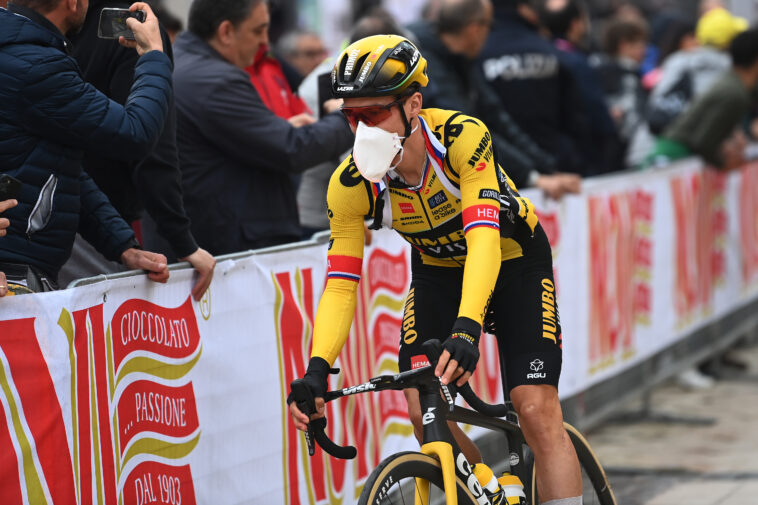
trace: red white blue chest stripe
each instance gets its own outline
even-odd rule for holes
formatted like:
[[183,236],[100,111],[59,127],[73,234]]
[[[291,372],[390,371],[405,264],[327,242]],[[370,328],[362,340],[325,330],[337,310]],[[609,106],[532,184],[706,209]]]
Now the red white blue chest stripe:
[[[425,140],[427,153],[440,181],[446,189],[455,195],[459,198],[461,197],[460,189],[454,186],[444,171],[444,159],[447,153],[447,149],[442,145],[423,119],[419,117],[422,126]],[[482,205],[474,205],[463,210],[462,216],[464,227],[464,234],[470,230],[479,227],[487,227],[499,230],[499,207],[491,205],[484,204]]]

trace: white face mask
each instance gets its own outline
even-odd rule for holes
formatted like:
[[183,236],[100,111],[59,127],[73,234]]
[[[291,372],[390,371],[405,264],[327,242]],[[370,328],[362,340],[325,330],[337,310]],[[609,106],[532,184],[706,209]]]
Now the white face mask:
[[399,152],[400,154],[399,164],[402,160],[403,149],[402,140],[406,137],[402,137],[395,133],[390,133],[378,127],[369,127],[360,120],[356,131],[353,152],[353,158],[359,171],[363,177],[372,182],[380,182],[389,170],[394,169],[397,165],[391,166],[392,161]]

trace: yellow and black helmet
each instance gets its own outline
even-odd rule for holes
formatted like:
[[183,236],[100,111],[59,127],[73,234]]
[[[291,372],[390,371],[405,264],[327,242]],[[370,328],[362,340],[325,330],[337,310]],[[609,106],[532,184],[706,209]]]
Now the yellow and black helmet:
[[339,57],[332,72],[332,94],[337,98],[374,97],[393,95],[401,95],[415,85],[416,89],[427,85],[428,79],[426,73],[427,63],[415,45],[405,38],[397,35],[375,35],[358,40],[346,48]]

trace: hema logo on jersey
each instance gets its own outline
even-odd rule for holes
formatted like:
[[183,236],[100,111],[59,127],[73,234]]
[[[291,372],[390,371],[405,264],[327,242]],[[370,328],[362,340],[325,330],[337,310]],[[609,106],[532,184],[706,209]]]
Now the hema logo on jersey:
[[418,355],[411,357],[411,369],[413,370],[431,365],[428,359],[425,355]]

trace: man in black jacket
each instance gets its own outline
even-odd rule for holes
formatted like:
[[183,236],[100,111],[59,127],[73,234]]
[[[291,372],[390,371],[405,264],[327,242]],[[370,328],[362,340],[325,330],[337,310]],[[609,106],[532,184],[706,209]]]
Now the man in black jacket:
[[484,46],[493,20],[493,7],[490,0],[441,0],[435,22],[419,21],[408,27],[415,35],[421,49],[428,62],[428,73],[431,85],[423,91],[425,104],[429,107],[461,111],[480,118],[489,126],[500,162],[518,188],[534,186],[540,188],[553,198],[559,198],[566,192],[578,192],[581,184],[579,177],[574,174],[556,174],[556,159],[542,149],[520,128],[503,107],[494,91],[485,80],[477,58]]
[[131,7],[148,13],[144,25],[133,19],[126,20],[136,35],[136,42],[123,42],[139,51],[132,92],[126,106],[116,104],[82,80],[78,65],[68,54],[70,44],[63,34],[76,32],[86,16],[87,3],[61,0],[17,0],[0,11],[0,164],[4,172],[19,179],[22,184],[17,206],[7,211],[10,224],[7,235],[0,239],[0,268],[11,281],[30,287],[33,291],[55,289],[58,270],[68,257],[77,231],[109,259],[119,260],[128,267],[149,270],[151,279],[166,282],[169,274],[164,256],[139,250],[133,232],[82,168],[81,161],[86,151],[108,152],[129,159],[143,158],[162,128],[171,95],[171,62],[163,52],[157,20],[147,4],[137,3]]
[[[191,264],[198,272],[199,276],[192,293],[198,301],[211,282],[215,261],[210,254],[198,246],[190,230],[190,222],[184,211],[176,138],[176,113],[172,102],[161,134],[153,150],[145,159],[137,162],[87,153],[83,161],[84,169],[107,196],[120,215],[129,223],[138,223],[146,209],[156,226],[158,234],[166,240],[171,250],[167,254]],[[92,0],[81,31],[71,39],[74,46],[73,54],[82,69],[84,79],[117,103],[124,104],[128,99],[138,54],[124,47],[114,40],[98,38],[98,25],[102,8],[129,8],[129,3],[117,0]],[[74,270],[88,252],[77,241],[70,261],[64,267],[64,271]],[[166,54],[173,60],[170,40],[166,31],[161,26],[161,34]],[[103,273],[76,269],[79,277]]]
[[537,30],[538,19],[537,14],[524,0],[501,0],[495,3],[495,22],[482,54],[485,79],[491,84],[505,108],[523,130],[545,150],[557,158],[557,170],[589,176],[587,162],[579,147],[590,138],[588,119],[582,110],[582,103],[572,77],[566,68],[560,63],[557,51],[550,42],[540,36]]
[[290,177],[320,162],[335,158],[352,146],[352,133],[341,114],[328,114],[317,122],[298,127],[277,116],[265,106],[244,69],[252,63],[260,45],[268,42],[268,5],[262,0],[228,0],[222,3],[211,0],[194,0],[189,14],[189,30],[178,37],[175,46],[175,84],[178,121],[177,135],[186,207],[192,221],[193,232],[200,245],[215,255],[269,246],[299,240],[300,232],[294,186]]

